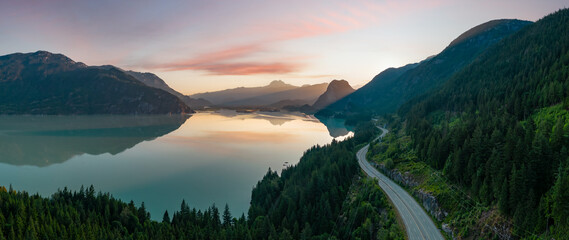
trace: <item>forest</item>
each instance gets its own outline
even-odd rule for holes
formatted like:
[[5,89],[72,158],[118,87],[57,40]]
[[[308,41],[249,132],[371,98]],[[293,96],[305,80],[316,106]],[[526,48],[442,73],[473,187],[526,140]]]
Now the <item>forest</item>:
[[443,175],[445,179],[465,190],[476,203],[488,207],[497,207],[502,215],[513,222],[512,235],[522,237],[544,236],[548,237],[565,236],[569,229],[569,157],[569,10],[565,9],[552,14],[521,30],[490,48],[473,63],[456,74],[439,89],[423,95],[403,105],[396,115],[386,116],[391,119],[390,126],[403,129],[398,138],[406,138],[409,145],[405,147],[401,144],[383,147],[389,153],[390,165],[406,160],[425,163]]

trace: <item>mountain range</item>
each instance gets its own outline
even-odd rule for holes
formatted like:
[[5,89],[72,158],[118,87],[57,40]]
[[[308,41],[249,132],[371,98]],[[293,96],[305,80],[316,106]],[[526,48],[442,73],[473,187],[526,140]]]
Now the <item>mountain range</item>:
[[394,111],[406,101],[442,84],[455,73],[475,60],[483,51],[531,22],[516,20],[494,20],[475,27],[462,34],[454,40],[440,53],[421,62],[385,70],[372,79],[369,83],[355,91],[345,80],[335,80],[330,83],[296,86],[277,80],[263,87],[242,87],[212,92],[200,93],[187,96],[171,88],[160,78],[154,74],[123,70],[109,65],[91,67],[74,61],[63,55],[41,51],[25,54],[18,53],[0,57],[0,113],[9,114],[99,114],[103,113],[120,114],[143,114],[192,112],[191,108],[200,109],[207,106],[226,107],[265,107],[314,112],[321,116],[331,116],[339,113],[343,116],[354,113],[371,112],[378,114]]
[[148,86],[122,70],[111,66],[92,67],[76,62],[61,54],[55,54],[44,51],[40,51],[32,53],[18,53],[0,56],[0,114],[150,114],[189,113],[194,112],[188,106],[177,97],[164,90]]
[[323,83],[310,85],[296,86],[286,83],[280,80],[275,80],[265,86],[259,87],[242,87],[212,92],[200,93],[191,95],[191,97],[207,100],[217,107],[266,107],[279,109],[283,108],[291,110],[304,110],[310,112],[324,107],[354,91],[347,81],[343,80],[334,80],[329,83]]
[[312,105],[321,94],[325,92],[328,84],[324,83],[311,85],[295,86],[284,82],[280,80],[276,80],[265,86],[257,87],[242,87],[218,91],[194,94],[190,97],[197,98],[202,98],[207,100],[217,106],[224,107],[252,107],[275,106],[283,106],[283,103],[288,103],[298,105],[302,105],[307,104]]
[[268,86],[246,88],[242,87],[187,96],[171,88],[159,77],[152,73],[126,70],[110,65],[90,66],[72,60],[64,55],[41,51],[31,53],[16,53],[0,57],[0,114],[145,114],[190,113],[195,109],[202,109],[206,107],[265,107],[278,109],[304,106],[308,112],[321,108],[354,91],[345,80],[335,80],[330,83],[298,86],[291,85],[279,80],[272,81]]

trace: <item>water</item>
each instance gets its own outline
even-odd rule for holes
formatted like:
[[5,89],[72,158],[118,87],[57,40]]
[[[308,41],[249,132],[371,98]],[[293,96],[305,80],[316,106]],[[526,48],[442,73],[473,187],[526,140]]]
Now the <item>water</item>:
[[65,186],[76,191],[82,186],[94,185],[97,191],[109,192],[114,196],[127,201],[133,200],[137,204],[144,202],[153,219],[160,219],[166,209],[171,213],[178,210],[183,198],[192,208],[205,209],[215,203],[220,209],[227,203],[235,217],[247,212],[252,188],[270,168],[279,172],[288,164],[296,164],[304,151],[315,144],[326,145],[335,137],[339,140],[352,134],[337,123],[327,123],[331,131],[317,119],[300,114],[278,113],[264,113],[240,114],[226,109],[215,113],[197,113],[190,117],[177,115],[173,116],[0,116],[0,185],[11,185],[16,189],[48,196]]

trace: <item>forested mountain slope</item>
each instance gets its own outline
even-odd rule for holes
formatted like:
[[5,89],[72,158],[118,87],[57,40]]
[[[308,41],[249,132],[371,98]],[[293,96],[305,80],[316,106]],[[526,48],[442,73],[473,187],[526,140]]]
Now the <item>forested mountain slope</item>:
[[456,74],[439,89],[408,102],[398,112],[404,117],[407,134],[411,137],[414,150],[419,158],[434,168],[442,171],[446,178],[466,188],[470,196],[487,206],[497,206],[501,213],[513,219],[515,235],[524,236],[547,233],[566,237],[569,224],[569,110],[569,10],[564,9],[541,19],[491,47],[471,64]]
[[455,73],[469,64],[488,48],[498,42],[503,38],[517,31],[530,23],[526,21],[503,19],[505,20],[494,20],[475,27],[461,35],[440,53],[415,64],[411,64],[398,68],[390,68],[379,74],[370,82],[353,93],[334,103],[317,113],[323,116],[330,116],[339,112],[346,114],[369,112],[377,114],[382,114],[395,111],[406,101],[431,89],[435,89],[445,82]]

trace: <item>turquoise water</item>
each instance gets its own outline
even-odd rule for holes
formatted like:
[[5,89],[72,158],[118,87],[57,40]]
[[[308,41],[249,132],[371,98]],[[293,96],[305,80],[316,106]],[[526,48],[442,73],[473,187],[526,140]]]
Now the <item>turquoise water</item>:
[[192,208],[205,209],[214,203],[221,208],[227,203],[235,217],[247,212],[252,188],[270,168],[279,171],[288,165],[297,163],[303,152],[314,144],[324,145],[332,141],[331,132],[338,140],[352,134],[336,123],[326,123],[332,128],[329,132],[325,125],[313,117],[300,114],[280,113],[263,113],[241,114],[227,110],[198,113],[189,116],[0,116],[0,185],[12,185],[14,189],[48,196],[64,186],[76,191],[82,186],[94,185],[97,191],[109,192],[114,196],[127,201],[133,200],[137,204],[144,202],[153,219],[160,219],[165,210],[172,212],[178,210],[183,198]]

